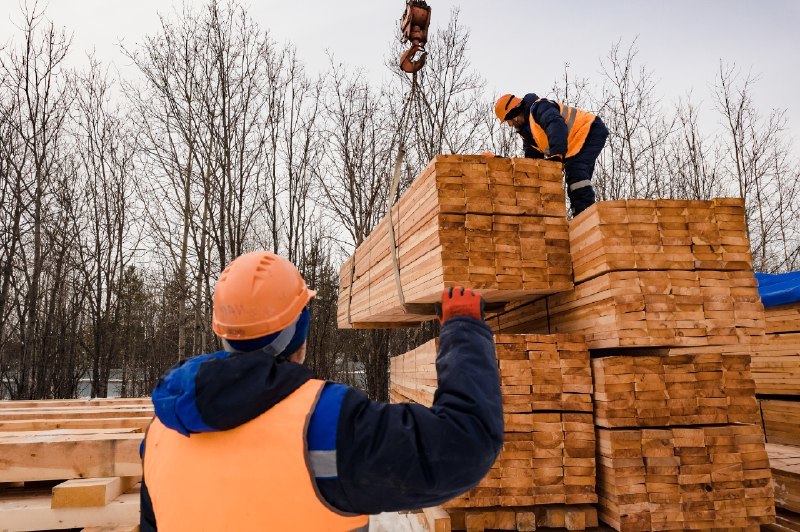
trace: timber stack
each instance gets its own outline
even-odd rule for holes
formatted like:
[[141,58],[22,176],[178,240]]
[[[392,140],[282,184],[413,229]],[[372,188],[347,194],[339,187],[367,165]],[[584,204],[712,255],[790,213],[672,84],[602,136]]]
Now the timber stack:
[[760,403],[770,462],[775,483],[775,502],[778,509],[777,522],[773,530],[800,530],[800,302],[765,307],[767,332],[763,343],[753,346],[753,374]]
[[47,401],[18,401],[0,402],[0,520],[0,529],[14,531],[57,530],[68,529],[130,531],[137,531],[139,524],[139,487],[142,471],[139,448],[154,410],[149,398]]
[[594,386],[595,421],[598,446],[598,493],[601,520],[618,530],[670,530],[753,527],[774,522],[773,486],[750,366],[750,348],[762,342],[766,322],[752,269],[742,201],[735,199],[719,199],[710,201],[630,200],[597,203],[570,222],[570,243],[575,279],[574,290],[511,305],[489,322],[497,332],[546,332],[583,334],[591,351]]
[[[440,299],[443,288],[461,285],[479,289],[488,303],[506,302],[536,295],[555,293],[572,287],[568,237],[561,172],[558,164],[527,159],[488,158],[481,156],[448,155],[436,157],[390,210],[391,216],[384,217],[340,270],[338,324],[340,328],[392,327],[404,324],[411,325],[433,318],[432,304]],[[402,301],[395,276],[399,276]]]

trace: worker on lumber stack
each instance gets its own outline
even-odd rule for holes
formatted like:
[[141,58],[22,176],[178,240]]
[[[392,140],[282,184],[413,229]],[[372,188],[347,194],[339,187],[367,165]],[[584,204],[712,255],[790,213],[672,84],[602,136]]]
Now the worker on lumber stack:
[[563,162],[571,207],[573,215],[577,215],[595,202],[595,194],[591,182],[596,160],[604,146],[608,135],[608,130],[600,118],[589,112],[539,97],[532,92],[520,99],[511,94],[505,94],[498,99],[495,105],[495,113],[499,120],[504,121],[515,129],[523,139],[525,158],[542,158]]
[[492,333],[483,320],[483,299],[469,289],[446,290],[438,310],[442,324],[437,367],[439,387],[432,408],[414,404],[386,404],[370,400],[363,392],[345,385],[316,379],[303,365],[310,319],[309,302],[315,296],[291,262],[270,252],[255,252],[239,256],[222,272],[214,294],[213,328],[226,349],[180,362],[162,377],[152,395],[156,415],[144,441],[141,530],[277,530],[330,531],[367,529],[368,514],[433,506],[446,501],[476,485],[491,468],[503,444],[502,402]]

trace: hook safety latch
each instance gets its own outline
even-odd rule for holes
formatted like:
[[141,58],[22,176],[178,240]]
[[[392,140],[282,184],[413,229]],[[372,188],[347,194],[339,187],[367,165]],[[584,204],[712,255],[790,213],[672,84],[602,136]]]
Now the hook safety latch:
[[400,66],[404,72],[411,73],[419,71],[424,65],[427,55],[425,48],[430,21],[431,9],[424,0],[407,0],[406,9],[401,19],[402,43],[411,41],[411,48],[401,55]]

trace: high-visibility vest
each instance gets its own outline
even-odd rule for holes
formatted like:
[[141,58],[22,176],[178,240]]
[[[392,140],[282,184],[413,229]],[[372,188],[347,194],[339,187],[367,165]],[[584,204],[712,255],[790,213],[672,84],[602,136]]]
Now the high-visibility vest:
[[343,513],[330,506],[319,493],[310,467],[305,435],[308,423],[324,384],[322,380],[310,380],[282,401],[256,418],[231,430],[194,434],[188,438],[166,427],[156,418],[148,429],[144,457],[144,475],[159,531],[341,531],[367,530],[368,516]]
[[[585,141],[592,123],[597,117],[593,114],[562,103],[557,103],[562,117],[564,118],[568,132],[566,157],[571,157],[577,154],[582,147]],[[544,154],[549,150],[549,141],[544,129],[533,119],[533,113],[530,113],[529,118],[530,127],[535,144],[535,148],[539,151]],[[538,103],[541,99],[534,103]]]

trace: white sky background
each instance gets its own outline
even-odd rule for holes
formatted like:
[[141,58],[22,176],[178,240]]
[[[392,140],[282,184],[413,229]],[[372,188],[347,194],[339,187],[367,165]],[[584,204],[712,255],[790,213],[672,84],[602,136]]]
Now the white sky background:
[[[471,30],[470,57],[474,68],[486,79],[488,92],[546,93],[569,61],[573,76],[599,79],[599,60],[620,37],[625,45],[638,35],[639,59],[653,72],[658,84],[657,91],[667,105],[690,91],[706,108],[702,125],[707,135],[720,120],[712,111],[712,85],[721,60],[737,63],[745,72],[750,69],[761,77],[754,91],[756,104],[764,116],[773,108],[786,108],[795,153],[800,153],[800,29],[800,0],[564,0],[550,3],[528,0],[428,0],[433,9],[431,30],[446,24],[451,7],[461,7],[461,22]],[[379,83],[386,75],[384,64],[405,0],[353,0],[338,2],[327,0],[251,0],[249,13],[280,42],[293,41],[310,72],[323,71],[327,65],[326,49],[331,51],[340,62],[365,68],[365,74]],[[94,49],[98,59],[115,65],[123,76],[136,75],[116,45],[120,41],[131,47],[158,28],[157,12],[170,13],[180,0],[49,0],[47,17],[74,34],[71,62],[77,66],[85,63],[85,52]],[[16,32],[12,21],[20,21],[19,0],[0,0],[0,43],[7,43]],[[186,0],[201,5],[203,0]]]

